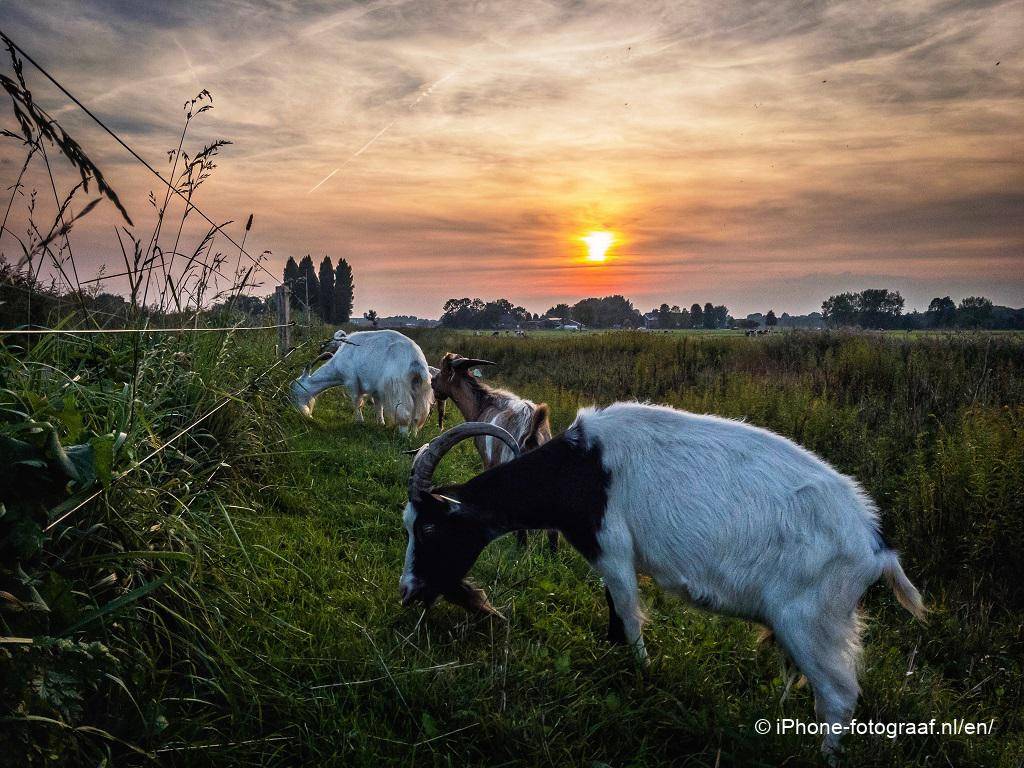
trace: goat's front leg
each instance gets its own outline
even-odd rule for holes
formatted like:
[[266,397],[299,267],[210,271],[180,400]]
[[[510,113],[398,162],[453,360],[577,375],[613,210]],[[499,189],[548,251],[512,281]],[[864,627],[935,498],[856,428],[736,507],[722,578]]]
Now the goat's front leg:
[[386,425],[384,414],[383,400],[379,400],[374,397],[374,406],[378,424],[382,426]]
[[352,400],[354,404],[355,412],[355,419],[357,423],[364,423],[364,419],[362,411],[365,397],[357,392],[351,392]]
[[642,636],[643,615],[640,606],[637,579],[632,563],[603,558],[594,565],[603,578],[605,585],[605,594],[609,609],[609,628],[608,638],[611,643],[631,645],[639,662],[647,662],[647,654]]
[[609,614],[609,625],[607,637],[608,642],[614,645],[626,645],[626,638],[623,623],[616,612],[614,602],[611,596],[609,589],[605,586],[605,597]]

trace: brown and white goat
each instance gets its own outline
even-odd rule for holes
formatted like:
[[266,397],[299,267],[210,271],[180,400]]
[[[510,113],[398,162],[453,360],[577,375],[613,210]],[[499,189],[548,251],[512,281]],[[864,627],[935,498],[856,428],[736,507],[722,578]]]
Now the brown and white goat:
[[[472,371],[479,366],[496,365],[491,361],[464,357],[450,352],[445,354],[436,373],[432,371],[431,384],[437,405],[439,429],[444,429],[446,401],[451,398],[466,422],[484,422],[499,426],[512,435],[522,449],[529,450],[538,447],[552,438],[548,405],[534,403],[505,390],[493,388],[482,382]],[[490,469],[514,458],[512,451],[499,439],[482,435],[475,438],[475,444],[485,469]],[[548,530],[549,545],[552,551],[557,550],[558,531]],[[526,531],[521,531],[516,534],[520,545],[526,545]]]

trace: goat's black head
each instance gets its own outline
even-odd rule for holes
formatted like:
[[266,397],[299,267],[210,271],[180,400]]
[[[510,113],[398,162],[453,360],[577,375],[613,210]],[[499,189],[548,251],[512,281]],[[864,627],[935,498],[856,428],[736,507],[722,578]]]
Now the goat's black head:
[[479,422],[465,422],[439,436],[419,450],[414,461],[409,482],[409,499],[404,512],[403,521],[408,539],[404,570],[400,582],[400,595],[404,606],[416,601],[429,605],[441,596],[470,610],[497,613],[487,600],[486,595],[466,582],[464,578],[483,549],[494,536],[479,511],[459,501],[459,487],[434,488],[430,482],[436,466],[447,451],[463,440],[480,435],[489,435],[502,440],[518,455],[519,446],[509,433],[496,425]]
[[[404,606],[414,601],[429,605],[442,596],[465,607],[494,612],[482,591],[470,587],[464,578],[493,535],[475,518],[471,509],[467,509],[454,498],[441,496],[438,491],[420,499],[419,503],[407,505],[403,519],[408,539],[405,568],[400,583],[400,595]],[[468,605],[469,596],[480,595],[475,605]]]

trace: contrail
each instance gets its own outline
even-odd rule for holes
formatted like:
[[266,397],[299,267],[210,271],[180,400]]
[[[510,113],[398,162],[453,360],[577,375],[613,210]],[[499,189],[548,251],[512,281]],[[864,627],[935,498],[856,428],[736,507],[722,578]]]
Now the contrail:
[[458,73],[461,67],[456,68],[430,85],[426,89],[422,90],[412,103],[407,107],[411,110],[423,99],[431,94],[434,89]]
[[346,164],[356,157],[360,155],[365,151],[379,138],[395,124],[396,120],[393,120],[383,128],[361,148],[350,157],[346,162]]
[[388,130],[393,126],[396,120],[392,120],[359,149],[343,162],[340,166],[336,168],[317,184],[308,191],[307,194],[311,193],[321,186],[342,168],[364,152],[378,139]]
[[317,184],[308,191],[307,194],[310,194],[318,188],[328,180],[340,170],[340,168],[336,168]]
[[[317,184],[306,193],[311,193],[321,186],[340,170],[364,152],[371,146],[398,121],[397,117],[385,126],[358,150],[354,153]],[[423,99],[431,95],[432,91],[439,85],[443,83],[458,73],[461,67],[457,68],[436,81],[420,92],[408,107],[410,111]]]

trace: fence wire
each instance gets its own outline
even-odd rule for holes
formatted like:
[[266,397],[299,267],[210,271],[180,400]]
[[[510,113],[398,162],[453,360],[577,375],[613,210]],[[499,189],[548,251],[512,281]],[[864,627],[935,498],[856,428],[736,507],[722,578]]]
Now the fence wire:
[[266,268],[259,260],[244,250],[243,246],[222,229],[223,225],[216,222],[194,203],[175,187],[173,183],[165,179],[156,169],[90,110],[29,54],[0,29],[0,37],[19,53],[89,117],[145,167],[172,192],[183,200],[254,264],[276,282],[277,277]]
[[167,328],[91,329],[0,329],[0,336],[7,335],[41,335],[64,334],[74,335],[79,334],[119,334],[142,333],[192,333],[238,331],[272,330],[287,327],[300,328],[310,328],[314,326],[297,326],[293,321],[291,323],[261,326],[236,326],[205,328],[186,327],[182,328]]

